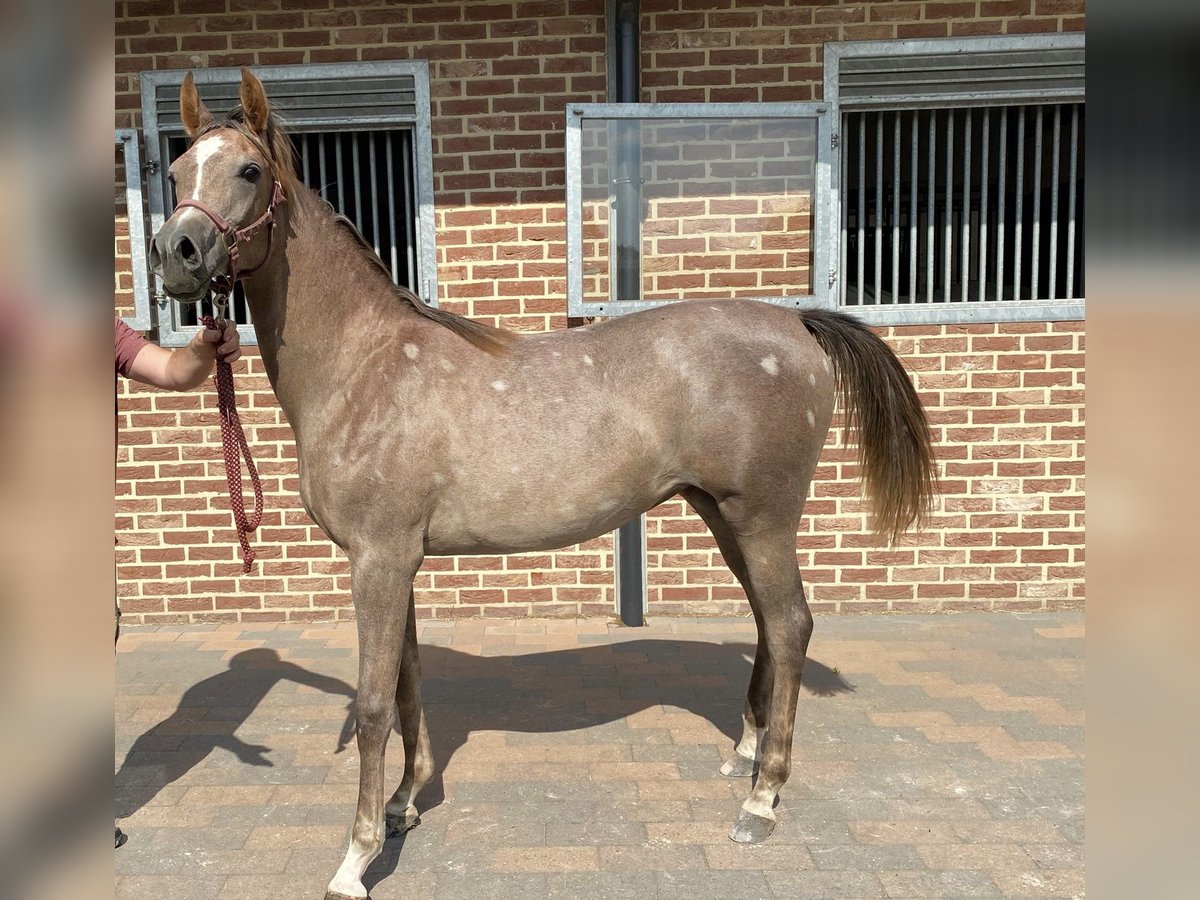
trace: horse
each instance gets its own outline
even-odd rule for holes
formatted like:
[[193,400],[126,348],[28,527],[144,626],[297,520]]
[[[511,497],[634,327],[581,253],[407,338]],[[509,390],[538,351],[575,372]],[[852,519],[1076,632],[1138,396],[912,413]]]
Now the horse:
[[[355,231],[297,177],[291,144],[257,77],[243,68],[238,107],[225,119],[215,119],[200,99],[190,72],[181,86],[180,109],[190,145],[169,167],[180,202],[151,242],[150,263],[169,295],[197,302],[214,286],[242,281],[268,378],[296,437],[303,508],[350,560],[359,649],[356,737],[361,759],[358,799],[347,855],[329,884],[326,900],[364,899],[363,872],[380,852],[389,829],[408,829],[419,821],[414,799],[435,770],[422,709],[412,581],[425,556],[542,551],[591,540],[678,493],[702,517],[749,600],[759,634],[738,740],[720,771],[732,777],[757,776],[729,834],[735,842],[761,843],[775,827],[774,801],[788,778],[799,684],[813,625],[797,563],[795,540],[809,486],[838,402],[856,443],[875,533],[892,540],[923,519],[936,488],[933,452],[924,410],[901,362],[882,339],[852,317],[824,309],[797,310],[739,299],[683,302],[566,330],[526,335],[508,332],[432,307],[396,284]],[[403,780],[384,803],[384,754],[390,731],[398,723],[405,755]]]

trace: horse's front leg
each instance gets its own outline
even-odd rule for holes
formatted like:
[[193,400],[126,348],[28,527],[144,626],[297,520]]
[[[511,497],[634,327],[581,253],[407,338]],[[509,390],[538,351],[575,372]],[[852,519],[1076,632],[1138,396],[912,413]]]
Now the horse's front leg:
[[400,672],[413,578],[422,558],[419,540],[398,555],[369,550],[352,557],[352,591],[358,626],[359,644],[359,680],[356,707],[360,771],[359,799],[349,848],[343,862],[329,886],[325,900],[361,900],[368,896],[361,879],[370,862],[381,852],[385,836],[384,809],[384,759],[386,744],[396,716],[396,689]]

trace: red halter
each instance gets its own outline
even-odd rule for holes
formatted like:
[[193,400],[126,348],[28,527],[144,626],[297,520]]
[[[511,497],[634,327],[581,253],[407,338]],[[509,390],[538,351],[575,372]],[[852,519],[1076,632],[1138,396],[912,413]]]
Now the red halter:
[[[275,221],[275,207],[287,200],[279,180],[273,182],[272,199],[263,215],[245,227],[238,229],[226,219],[201,201],[194,199],[186,199],[178,202],[175,209],[190,207],[197,209],[208,217],[221,234],[231,239],[228,244],[229,266],[228,274],[213,276],[214,290],[226,296],[231,295],[239,277],[252,274],[262,267],[270,257]],[[239,245],[250,240],[264,227],[268,227],[268,248],[262,260],[252,268],[242,271],[238,268]]]

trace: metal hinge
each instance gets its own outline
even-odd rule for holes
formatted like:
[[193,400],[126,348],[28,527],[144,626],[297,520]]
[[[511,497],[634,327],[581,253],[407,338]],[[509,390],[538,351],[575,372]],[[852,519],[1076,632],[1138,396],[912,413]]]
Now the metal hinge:
[[836,267],[831,267],[829,271],[828,280],[828,286],[832,288],[836,284],[838,275],[838,271]]
[[837,133],[831,133],[831,147],[835,149],[839,148],[840,142],[840,135]]

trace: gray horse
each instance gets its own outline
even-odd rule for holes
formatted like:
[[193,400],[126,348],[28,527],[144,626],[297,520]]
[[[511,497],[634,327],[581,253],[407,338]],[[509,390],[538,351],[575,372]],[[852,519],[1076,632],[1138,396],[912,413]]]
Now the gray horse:
[[[797,694],[812,626],[796,561],[795,539],[806,495],[839,397],[850,431],[857,433],[863,478],[877,533],[893,539],[922,517],[934,489],[933,455],[923,409],[899,361],[883,341],[850,317],[823,310],[792,311],[751,301],[684,302],[581,328],[536,335],[509,334],[429,307],[391,281],[372,255],[313,192],[298,183],[289,139],[275,120],[260,82],[244,69],[239,108],[225,121],[214,120],[199,98],[190,73],[183,85],[180,109],[192,146],[170,166],[181,204],[153,240],[150,262],[172,296],[197,301],[216,280],[242,276],[264,364],[296,437],[303,507],[350,559],[360,647],[356,733],[362,761],[358,805],[348,854],[329,886],[327,900],[367,897],[361,875],[383,847],[385,822],[404,829],[417,823],[414,797],[433,773],[422,708],[411,582],[425,555],[508,553],[555,549],[600,535],[680,493],[708,524],[728,565],[746,591],[758,628],[758,646],[743,715],[744,734],[721,771],[732,776],[758,775],[730,835],[737,842],[762,842],[775,826],[774,801],[789,775]],[[397,717],[406,754],[403,781],[385,805],[383,752]]]

